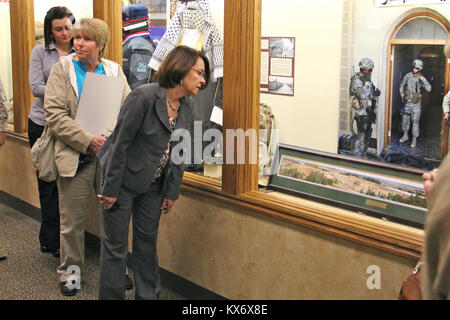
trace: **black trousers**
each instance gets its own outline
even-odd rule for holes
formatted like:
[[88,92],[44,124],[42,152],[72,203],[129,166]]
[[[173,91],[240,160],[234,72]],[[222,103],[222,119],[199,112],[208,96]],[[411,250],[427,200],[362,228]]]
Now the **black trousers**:
[[[48,248],[50,252],[53,252],[60,248],[60,218],[58,196],[58,191],[56,182],[47,182],[42,180],[37,177],[42,220],[39,235],[39,239],[41,247],[44,246]],[[39,125],[28,119],[28,132],[30,147],[32,147],[36,141],[42,134],[44,127]]]

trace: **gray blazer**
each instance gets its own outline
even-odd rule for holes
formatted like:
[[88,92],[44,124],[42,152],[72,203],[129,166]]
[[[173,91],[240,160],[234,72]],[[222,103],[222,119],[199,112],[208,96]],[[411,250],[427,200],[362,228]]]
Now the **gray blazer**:
[[[136,193],[143,193],[147,191],[152,182],[154,174],[159,164],[162,155],[171,137],[171,133],[166,103],[166,90],[157,83],[141,85],[130,93],[122,106],[114,132],[107,140],[97,155],[101,162],[103,174],[101,194],[110,197],[117,197],[122,185]],[[163,187],[163,197],[176,201],[178,197],[184,170],[184,164],[176,164],[169,161],[165,171]],[[180,100],[180,107],[175,129],[188,129],[192,118],[192,100],[189,96]],[[173,141],[171,148],[173,149],[178,142]]]

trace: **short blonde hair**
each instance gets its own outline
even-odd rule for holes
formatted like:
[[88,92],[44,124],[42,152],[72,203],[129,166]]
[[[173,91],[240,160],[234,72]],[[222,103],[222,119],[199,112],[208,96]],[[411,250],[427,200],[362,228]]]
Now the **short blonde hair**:
[[105,51],[110,39],[110,34],[108,25],[102,20],[97,18],[84,18],[80,20],[80,22],[75,24],[73,32],[75,38],[75,36],[77,31],[80,30],[84,34],[89,36],[93,38],[97,45],[98,46],[104,46],[102,50],[100,50],[99,55],[99,61],[104,55]]
[[449,58],[450,60],[450,36],[449,36],[446,43],[444,48],[444,52],[448,60]]

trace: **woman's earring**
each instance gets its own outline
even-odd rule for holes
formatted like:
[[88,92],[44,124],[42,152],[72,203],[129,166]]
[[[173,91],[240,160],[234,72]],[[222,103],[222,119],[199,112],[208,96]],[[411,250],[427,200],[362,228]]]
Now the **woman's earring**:
[[183,83],[182,79],[181,78],[180,84],[182,87]]

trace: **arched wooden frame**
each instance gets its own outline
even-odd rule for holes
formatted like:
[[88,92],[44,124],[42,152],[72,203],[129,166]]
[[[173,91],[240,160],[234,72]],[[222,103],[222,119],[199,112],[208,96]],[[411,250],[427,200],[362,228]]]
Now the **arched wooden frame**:
[[[385,117],[385,131],[384,145],[387,146],[390,144],[390,131],[392,127],[392,119],[391,115],[392,111],[393,93],[393,61],[392,57],[394,53],[394,46],[398,44],[420,44],[441,45],[445,45],[446,40],[438,40],[400,39],[394,39],[395,35],[404,24],[409,21],[416,18],[428,18],[433,20],[439,24],[450,34],[450,23],[438,15],[430,12],[416,12],[406,17],[395,27],[390,36],[387,48],[386,64],[387,68],[386,77],[386,87],[387,91],[385,103],[386,108]],[[443,143],[443,141],[448,141],[448,128],[446,128],[441,137],[441,154],[444,155],[447,153],[447,143]],[[449,87],[449,64],[447,60],[445,72],[444,92],[447,92]],[[443,121],[440,126],[445,127]]]

